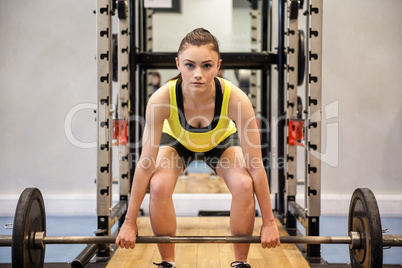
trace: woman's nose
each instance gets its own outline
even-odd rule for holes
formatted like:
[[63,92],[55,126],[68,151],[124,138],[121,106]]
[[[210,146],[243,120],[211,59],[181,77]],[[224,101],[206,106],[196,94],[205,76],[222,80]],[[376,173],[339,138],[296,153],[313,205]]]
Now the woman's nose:
[[194,73],[194,77],[198,79],[202,78],[202,73],[200,68],[196,68]]

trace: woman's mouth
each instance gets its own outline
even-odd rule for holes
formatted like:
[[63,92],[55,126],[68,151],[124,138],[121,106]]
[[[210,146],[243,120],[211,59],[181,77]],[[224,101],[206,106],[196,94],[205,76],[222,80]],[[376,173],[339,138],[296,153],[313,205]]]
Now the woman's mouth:
[[193,85],[202,85],[204,83],[198,82],[193,82]]

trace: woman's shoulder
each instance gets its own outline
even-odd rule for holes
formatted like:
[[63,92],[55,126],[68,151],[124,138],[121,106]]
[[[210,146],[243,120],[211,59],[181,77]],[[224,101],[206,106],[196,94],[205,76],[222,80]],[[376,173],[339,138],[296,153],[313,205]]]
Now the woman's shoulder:
[[158,103],[163,104],[169,104],[170,102],[169,81],[168,83],[167,83],[163,85],[157,90],[152,94],[149,100],[149,103],[154,103],[154,104]]
[[237,86],[232,84],[231,89],[228,108],[229,117],[236,121],[242,113],[246,110],[253,109],[249,98],[246,93]]
[[234,100],[238,101],[239,100],[249,100],[248,96],[244,93],[244,91],[239,88],[239,87],[227,80],[223,80],[225,84],[226,85],[230,86],[231,90],[230,91],[230,101]]
[[170,113],[170,104],[169,87],[168,83],[167,83],[154,92],[151,96],[148,102],[147,107],[147,115],[153,117],[151,118],[155,119],[163,120],[169,117]]
[[237,96],[239,95],[240,96],[247,97],[244,93],[239,87],[234,84],[229,80],[219,77],[217,77],[220,82],[222,88],[224,91],[227,87],[228,88],[230,89],[230,93],[231,95],[234,94]]

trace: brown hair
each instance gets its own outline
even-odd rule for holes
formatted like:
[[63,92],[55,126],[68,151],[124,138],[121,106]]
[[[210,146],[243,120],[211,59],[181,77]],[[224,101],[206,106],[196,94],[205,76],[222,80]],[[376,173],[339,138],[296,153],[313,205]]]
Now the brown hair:
[[[216,37],[213,35],[207,30],[203,28],[198,28],[196,29],[195,29],[184,37],[181,42],[178,51],[177,55],[178,54],[185,49],[186,49],[187,46],[191,45],[200,47],[201,46],[205,45],[209,45],[212,50],[218,53],[218,57],[220,58],[219,43]],[[178,74],[178,75],[171,79],[169,80],[174,80],[178,79],[180,81],[182,80],[181,73]]]

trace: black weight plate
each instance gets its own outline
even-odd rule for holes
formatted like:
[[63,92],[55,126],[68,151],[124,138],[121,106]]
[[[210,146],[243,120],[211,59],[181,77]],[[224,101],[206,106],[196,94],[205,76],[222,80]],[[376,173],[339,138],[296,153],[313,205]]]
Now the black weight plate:
[[291,0],[289,3],[289,18],[293,20],[293,19],[297,19],[298,17],[299,5],[298,0]]
[[112,37],[112,45],[111,49],[112,59],[112,77],[113,81],[117,82],[118,80],[118,36],[117,34],[113,34]]
[[299,96],[297,96],[297,119],[302,119],[303,113],[303,107],[302,98]]
[[303,84],[305,73],[306,58],[305,53],[305,38],[304,31],[300,30],[299,31],[298,50],[298,86],[300,86]]
[[370,189],[364,188],[360,188],[355,190],[352,196],[349,210],[348,231],[359,232],[361,237],[361,247],[358,249],[351,249],[349,250],[352,267],[360,267],[364,268],[377,267],[382,267],[383,259],[382,233],[381,220],[377,203],[377,202],[373,193]]
[[304,4],[304,0],[299,0],[299,9],[303,9]]
[[16,268],[39,267],[43,267],[45,254],[45,249],[33,249],[33,234],[36,232],[46,232],[46,222],[45,209],[42,194],[37,188],[28,188],[23,191],[18,202],[14,220],[12,239],[12,266]]
[[124,0],[120,0],[117,2],[117,6],[118,14],[119,19],[126,19],[127,17],[128,10],[127,6],[127,2]]

